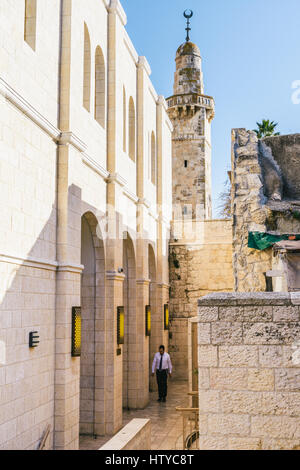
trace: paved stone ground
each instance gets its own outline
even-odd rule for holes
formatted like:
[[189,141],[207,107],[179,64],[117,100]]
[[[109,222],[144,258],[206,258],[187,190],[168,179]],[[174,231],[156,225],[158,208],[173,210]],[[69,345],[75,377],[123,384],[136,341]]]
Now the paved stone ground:
[[[151,419],[151,450],[178,450],[182,449],[182,419],[181,414],[175,411],[177,406],[187,406],[189,401],[187,393],[188,391],[188,386],[187,382],[173,382],[171,379],[168,386],[168,396],[166,404],[157,402],[157,392],[150,392],[150,402],[147,408],[143,410],[132,410],[128,411],[124,410],[123,417],[123,427],[130,421],[135,418],[147,418]],[[112,437],[107,436],[96,439],[83,435],[80,439],[80,450],[97,450]]]

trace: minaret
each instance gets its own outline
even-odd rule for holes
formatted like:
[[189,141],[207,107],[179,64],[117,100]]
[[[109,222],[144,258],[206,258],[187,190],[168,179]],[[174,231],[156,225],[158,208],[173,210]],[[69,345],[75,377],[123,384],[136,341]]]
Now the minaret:
[[174,128],[172,139],[173,215],[172,232],[169,250],[170,296],[170,335],[169,348],[174,366],[176,378],[187,380],[189,371],[188,364],[189,351],[188,346],[188,318],[197,316],[197,301],[205,291],[207,278],[204,273],[207,261],[205,254],[204,243],[206,227],[211,218],[211,122],[214,116],[214,101],[212,97],[204,95],[204,90],[201,53],[198,47],[190,41],[189,35],[190,29],[189,21],[193,14],[184,12],[187,19],[187,35],[186,42],[179,47],[176,54],[176,67],[173,96],[167,99],[168,107],[168,113]]
[[173,207],[181,205],[182,215],[187,216],[193,220],[200,219],[211,219],[212,210],[211,205],[211,122],[214,116],[214,102],[213,98],[204,94],[204,89],[202,67],[202,60],[199,48],[190,41],[189,34],[191,29],[189,20],[193,16],[193,12],[183,14],[187,19],[187,33],[186,42],[179,47],[176,54],[176,68],[174,84],[174,94],[167,99],[168,107],[168,113],[174,127],[173,136]]

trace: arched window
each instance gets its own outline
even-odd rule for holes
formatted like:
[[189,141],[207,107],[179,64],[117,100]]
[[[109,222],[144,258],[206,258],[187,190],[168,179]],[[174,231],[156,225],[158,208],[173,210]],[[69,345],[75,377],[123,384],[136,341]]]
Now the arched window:
[[105,129],[105,68],[104,57],[100,46],[96,47],[95,60],[95,112],[94,116],[97,122]]
[[126,107],[126,96],[125,87],[123,87],[123,150],[126,154],[126,118],[127,114]]
[[90,37],[88,29],[86,24],[84,22],[84,60],[83,83],[83,105],[86,110],[90,112],[90,104],[91,84],[91,52]]
[[155,186],[156,182],[156,141],[154,132],[152,132],[151,137],[151,181]]
[[135,161],[136,155],[136,126],[135,109],[134,102],[132,97],[130,97],[129,104],[129,155],[132,160]]
[[24,38],[25,40],[32,49],[35,50],[36,46],[36,22],[37,4],[37,0],[25,0],[25,13],[24,34]]

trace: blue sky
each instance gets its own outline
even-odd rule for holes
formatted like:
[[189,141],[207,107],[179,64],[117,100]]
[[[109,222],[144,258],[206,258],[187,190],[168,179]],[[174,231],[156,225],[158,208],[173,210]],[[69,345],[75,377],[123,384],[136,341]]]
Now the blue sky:
[[158,93],[166,97],[172,94],[176,49],[185,39],[185,20],[182,15],[185,9],[193,9],[191,40],[200,47],[203,63],[205,93],[214,97],[216,104],[216,115],[212,127],[212,176],[214,216],[217,217],[218,196],[222,190],[230,164],[230,141],[231,129],[236,127],[255,128],[257,122],[264,118],[273,120],[279,123],[278,130],[283,134],[300,132],[300,105],[292,104],[292,83],[300,78],[300,0],[294,0],[140,0],[121,0],[128,18],[127,30],[139,55],[146,55],[152,70],[152,81]]

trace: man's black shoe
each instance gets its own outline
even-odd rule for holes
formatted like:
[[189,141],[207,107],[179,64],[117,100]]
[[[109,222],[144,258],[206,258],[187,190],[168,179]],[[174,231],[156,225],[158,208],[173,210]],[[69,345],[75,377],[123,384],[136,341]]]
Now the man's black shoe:
[[160,398],[156,401],[161,402],[163,400]]
[[164,402],[166,402],[166,398],[165,397],[161,400]]

